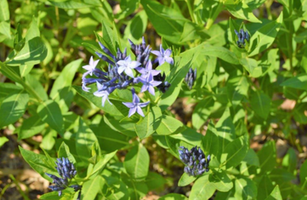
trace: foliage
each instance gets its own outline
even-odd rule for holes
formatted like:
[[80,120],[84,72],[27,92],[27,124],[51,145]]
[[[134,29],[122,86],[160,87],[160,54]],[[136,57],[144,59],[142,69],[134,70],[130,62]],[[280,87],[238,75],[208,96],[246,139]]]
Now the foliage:
[[[101,0],[47,0],[34,1],[0,0],[0,71],[7,79],[0,83],[0,128],[13,130],[21,141],[38,134],[44,136],[39,146],[42,151],[38,154],[20,147],[20,153],[29,165],[47,180],[52,181],[46,174],[57,174],[55,167],[56,158],[67,158],[76,169],[76,175],[71,181],[82,189],[64,188],[60,197],[56,191],[44,194],[40,199],[77,199],[81,193],[81,199],[141,199],[151,191],[160,191],[174,183],[180,187],[192,185],[189,196],[171,192],[160,199],[208,199],[215,194],[215,199],[304,199],[307,195],[307,160],[300,165],[301,160],[297,155],[305,150],[298,138],[305,133],[307,121],[307,47],[306,42],[307,0],[279,0],[273,4],[283,7],[282,11],[271,9],[273,1],[269,0],[233,0],[187,1],[121,0],[118,5]],[[173,62],[160,62],[153,67],[165,74],[166,88],[155,91],[155,96],[142,89],[142,85],[134,85],[135,91],[144,93],[140,98],[148,103],[136,114],[128,117],[129,110],[122,102],[132,102],[131,86],[115,90],[109,97],[111,101],[102,105],[100,97],[82,90],[82,74],[86,73],[82,66],[87,66],[92,55],[94,60],[116,54],[118,47],[122,53],[126,47],[131,58],[136,60],[130,47],[129,39],[135,44],[141,44],[143,35],[151,48],[156,50],[160,48],[171,49]],[[192,177],[183,172],[184,163],[180,161],[179,149],[188,149],[198,146],[202,154],[211,156],[209,170]],[[194,105],[187,123],[169,110],[179,109],[175,104],[181,98]],[[276,139],[284,139],[290,145],[284,155],[277,157]],[[251,144],[260,134],[265,136],[261,150],[251,148]],[[176,165],[182,170],[182,178],[170,177]],[[108,71],[108,63],[100,59],[98,65],[102,72]],[[168,178],[152,169],[155,164],[159,165],[161,170],[169,174]],[[295,102],[295,107],[288,109],[282,107],[285,101]],[[150,55],[151,61],[162,54],[157,51]],[[225,12],[230,16],[225,20],[216,20]],[[164,166],[158,157],[173,161]],[[3,136],[0,140],[0,148],[9,140]],[[111,53],[101,51],[98,41]],[[97,89],[91,85],[89,89]]]

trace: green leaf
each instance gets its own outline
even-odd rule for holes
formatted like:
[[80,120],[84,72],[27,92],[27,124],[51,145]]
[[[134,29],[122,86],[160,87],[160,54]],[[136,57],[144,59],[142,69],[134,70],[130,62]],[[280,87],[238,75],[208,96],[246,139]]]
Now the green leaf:
[[125,38],[129,39],[134,42],[138,42],[141,37],[143,36],[147,26],[147,23],[148,19],[146,14],[144,10],[137,13],[132,20],[129,21],[125,30],[124,34]]
[[237,177],[235,180],[235,196],[234,194],[235,199],[255,199],[257,195],[257,188],[254,182],[248,178],[243,176],[241,177]]
[[64,143],[66,142],[62,142],[58,150],[58,157],[60,158],[64,157],[69,159],[70,162],[75,163],[76,163],[76,159],[74,157],[70,152],[69,146]]
[[90,7],[99,6],[99,3],[98,5],[93,4],[85,3],[74,1],[64,1],[50,0],[49,2],[54,6],[64,9],[74,9],[85,8]]
[[270,97],[261,91],[257,91],[251,96],[250,103],[251,107],[255,112],[258,115],[262,118],[266,120],[269,115],[271,107],[271,101]]
[[105,167],[110,160],[116,155],[116,151],[115,151],[113,152],[112,152],[108,154],[103,155],[100,159],[94,166],[92,170],[92,171],[89,172],[91,173],[86,176],[90,178],[91,178],[95,177],[102,172]]
[[269,179],[267,175],[263,175],[261,179],[258,186],[258,191],[262,191],[260,192],[258,192],[257,198],[258,200],[262,200],[268,197],[271,192],[272,191],[274,187],[272,183],[272,180]]
[[29,138],[39,133],[45,128],[45,124],[38,115],[34,115],[24,120],[20,129],[18,133],[18,138],[19,140]]
[[302,165],[301,164],[300,170],[300,174],[299,175],[301,183],[305,183],[306,182],[307,174],[307,161],[306,159]]
[[[34,65],[39,63],[44,60],[47,54],[47,50],[43,42],[40,37],[40,32],[38,27],[38,23],[36,18],[33,18],[29,28],[25,37],[25,44],[23,48],[15,55],[14,55],[13,59],[6,62],[8,65],[17,66],[23,65],[24,69],[25,70],[30,71],[30,70],[26,68],[32,68],[33,66]],[[21,73],[23,76],[27,74],[21,72]]]
[[257,155],[253,149],[248,149],[247,153],[243,161],[245,161],[247,164],[255,166],[259,166],[260,165],[259,163],[259,159]]
[[102,188],[102,193],[105,195],[106,199],[111,200],[120,200],[118,199],[124,200],[128,200],[129,198],[129,192],[127,187],[122,181],[118,179],[113,177],[109,177],[103,176],[104,180],[105,178],[105,183],[103,189]]
[[222,149],[220,149],[222,153],[226,153],[225,149],[228,144],[235,139],[236,135],[235,134],[235,128],[231,117],[229,108],[227,108],[224,112],[222,116],[216,125],[217,134],[219,137],[219,144],[221,145],[220,148]]
[[0,33],[1,33],[6,36],[6,37],[10,39],[11,37],[10,23],[8,22],[3,21],[1,22],[0,20]]
[[192,122],[193,126],[197,129],[200,129],[203,124],[205,124],[208,119],[209,116],[213,110],[214,104],[214,99],[210,96],[202,100],[198,103],[194,109],[192,116]]
[[148,186],[148,190],[151,190],[149,191],[159,188],[163,188],[163,186],[166,182],[165,178],[159,174],[154,172],[149,172],[147,177],[145,181],[147,186]]
[[218,136],[217,131],[212,121],[210,121],[210,122],[207,129],[206,134],[203,138],[202,136],[202,145],[205,154],[216,155],[214,156],[219,157],[221,153],[220,143],[219,143],[220,141]]
[[[26,109],[29,98],[28,94],[21,88],[17,86],[13,86],[13,90],[9,90],[9,88],[13,85],[6,87],[6,83],[0,85],[0,87],[2,91],[0,93],[4,93],[8,94],[2,99],[0,97],[0,114],[1,112],[0,119],[0,127],[6,126],[17,121],[24,113]],[[6,91],[3,91],[3,89],[6,90]]]
[[245,156],[248,150],[249,146],[248,147],[248,142],[245,136],[243,136],[241,137],[236,139],[232,142],[227,145],[222,156],[226,156],[226,168],[235,167],[241,163]]
[[49,126],[61,134],[63,133],[63,117],[61,113],[61,111],[58,104],[52,100],[48,100],[40,103],[42,104],[38,106],[37,111],[37,112],[40,117],[42,121],[49,124]]
[[195,130],[187,127],[185,130],[180,133],[176,134],[169,135],[171,136],[169,137],[173,138],[177,139],[181,141],[183,141],[195,146],[195,145],[199,146],[201,142],[201,140],[203,136]]
[[189,185],[191,183],[196,180],[197,177],[191,176],[186,173],[183,173],[178,182],[178,186],[181,187]]
[[278,185],[276,185],[271,193],[265,200],[278,200],[283,199]]
[[203,176],[196,180],[196,181],[193,186],[190,194],[190,198],[188,199],[199,200],[205,200],[211,198],[214,193],[216,189],[214,186],[214,184],[209,181],[209,175],[203,175]]
[[252,22],[257,23],[261,23],[261,21],[254,16],[252,9],[250,9],[248,5],[244,2],[239,2],[238,4],[230,5],[226,5],[227,10],[234,16],[237,18],[246,20]]
[[276,151],[275,142],[273,141],[268,141],[270,142],[266,142],[264,146],[262,148],[257,154],[259,158],[260,165],[261,171],[262,174],[268,172],[270,172],[275,166],[277,164],[276,159]]
[[159,198],[159,200],[187,200],[188,198],[181,194],[173,193],[169,193],[171,194],[168,194]]
[[216,57],[217,57],[229,63],[237,65],[238,63],[239,65],[239,60],[236,55],[236,54],[223,47],[216,46],[212,46],[207,44],[203,46],[202,53],[204,55],[206,55]]
[[258,62],[254,59],[248,58],[241,58],[240,60],[240,64],[248,71],[251,77],[255,77],[256,78],[262,76],[264,73],[264,71],[262,71],[262,67],[258,66]]
[[47,157],[43,155],[34,153],[34,152],[26,150],[19,146],[19,151],[20,149],[21,154],[27,163],[37,172],[46,179],[51,180],[47,175],[45,175],[46,172],[50,173],[55,171],[55,164],[53,165],[50,164]]
[[135,131],[139,138],[142,139],[143,139],[149,136],[156,131],[156,130],[159,126],[161,121],[161,118],[162,114],[160,108],[156,106],[152,107],[150,107],[150,110],[143,119],[142,117],[141,120],[139,122],[135,123]]
[[228,81],[227,86],[229,98],[231,101],[234,108],[236,108],[241,102],[244,97],[247,97],[247,93],[249,88],[249,84],[246,77],[244,76],[239,76],[233,78]]
[[100,147],[103,152],[109,153],[122,148],[129,145],[129,139],[131,138],[124,135],[119,132],[112,129],[102,120],[101,121],[99,125],[91,125],[90,127],[96,136]]
[[[120,1],[120,4],[121,12],[118,14],[117,19],[122,19],[133,13],[138,7],[139,9],[139,6],[140,0],[124,0]],[[147,18],[146,16],[146,20],[147,22]],[[132,19],[131,21],[133,21]]]
[[175,134],[180,132],[185,129],[185,128],[181,121],[178,120],[173,117],[171,117],[167,115],[162,115],[162,119],[160,124],[158,128],[156,130],[157,134],[162,135],[166,135]]
[[48,100],[48,96],[43,86],[39,80],[37,80],[37,78],[31,74],[27,74],[25,77],[26,83],[30,85],[29,86],[34,90],[32,90],[35,95],[36,96],[32,95],[30,95],[34,98],[37,98],[37,96],[41,98],[40,99],[45,101]]
[[108,26],[104,23],[102,23],[102,29],[103,35],[102,37],[96,33],[96,36],[99,41],[107,48],[108,48],[113,55],[116,55],[117,50],[115,49],[119,46],[118,45],[116,41],[116,37],[115,39],[114,37],[116,30],[113,30]]
[[125,168],[127,172],[130,176],[136,180],[141,181],[139,180],[144,180],[148,174],[149,166],[149,155],[145,147],[141,144],[134,146],[128,153],[125,158],[124,165]]
[[98,175],[87,181],[82,185],[81,196],[82,199],[94,200],[98,192],[99,193],[101,191],[104,184],[104,180],[102,176]]
[[8,141],[10,141],[5,137],[0,137],[0,147],[1,147]]
[[60,198],[58,195],[58,192],[54,191],[52,192],[46,193],[40,196],[40,199],[47,200],[61,200],[59,199],[63,200],[64,198],[64,194],[62,194]]
[[[94,96],[92,92],[91,93],[83,91],[81,87],[79,86],[73,86],[74,89],[82,96],[91,102],[99,108],[104,111],[111,114],[112,116],[116,115],[117,116],[125,117],[128,112],[126,111],[128,110],[127,107],[122,104],[123,101],[116,100],[112,100],[111,101],[113,105],[109,104],[108,100],[107,102],[106,100],[105,105],[103,108],[102,103],[102,98]],[[111,94],[109,97],[111,98]],[[126,101],[130,101],[132,100],[128,100]]]
[[277,21],[273,21],[264,25],[259,29],[252,35],[250,40],[249,57],[256,55],[263,51],[267,49],[271,46],[274,41],[281,26],[282,21],[283,17],[283,13],[281,11],[281,13],[277,19],[275,20]]
[[298,74],[300,75],[291,78],[287,80],[282,83],[281,82],[281,86],[282,86],[298,89],[303,90],[307,90],[307,74]]
[[220,171],[211,170],[214,172],[211,174],[209,174],[209,179],[210,183],[214,185],[214,186],[217,190],[222,192],[226,192],[232,189],[233,187],[233,183],[230,179],[226,172],[222,170]]
[[0,0],[0,22],[5,21],[6,21],[10,20],[10,16],[9,9],[8,1],[6,0]]
[[183,30],[184,23],[188,21],[185,17],[182,16],[180,12],[178,12],[174,9],[165,6],[155,1],[151,0],[141,0],[141,3],[149,19],[149,20],[153,25],[158,34],[167,40],[177,44],[180,43],[181,34]]
[[75,144],[78,157],[86,163],[88,160],[92,155],[92,145],[93,147],[94,143],[97,143],[97,139],[95,135],[92,131],[87,125],[81,118],[78,119],[79,123],[78,130],[75,135],[76,141],[76,143]]
[[61,72],[57,79],[55,81],[53,85],[52,89],[50,93],[50,97],[55,100],[55,99],[62,98],[60,99],[64,98],[63,94],[60,93],[63,91],[63,88],[71,86],[72,82],[73,79],[79,67],[82,62],[82,59],[77,59],[79,60],[76,60],[67,64]]
[[18,67],[10,67],[8,66],[4,63],[0,61],[0,70],[2,74],[9,78],[9,79],[18,83],[23,83],[23,79],[20,76],[20,72]]
[[[159,107],[160,106],[162,111],[168,108],[176,99],[180,91],[182,82],[188,71],[194,64],[200,62],[198,61],[203,60],[203,56],[201,50],[203,48],[204,44],[203,44],[196,47],[190,49],[180,54],[180,56],[176,56],[175,58],[175,62],[174,66],[177,66],[171,69],[170,65],[166,63],[158,67],[157,69],[163,71],[164,73],[166,67],[170,68],[166,72],[166,81],[168,81],[171,85],[169,89],[163,94],[159,103]],[[167,77],[172,77],[170,78]]]
[[124,120],[128,118],[124,117],[124,119],[120,118],[119,119],[111,116],[112,115],[105,115],[104,117],[104,121],[110,128],[123,134],[130,137],[134,137],[137,136],[135,130],[135,122],[131,120]]
[[293,174],[294,174],[294,173],[297,168],[297,160],[296,151],[291,147],[290,147],[287,152],[287,153],[283,159],[282,165],[287,168],[287,170]]

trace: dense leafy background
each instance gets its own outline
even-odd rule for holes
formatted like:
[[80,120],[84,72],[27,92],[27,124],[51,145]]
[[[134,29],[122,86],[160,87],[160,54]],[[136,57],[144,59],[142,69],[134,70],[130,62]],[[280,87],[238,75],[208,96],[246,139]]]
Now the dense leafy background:
[[[47,192],[47,184],[36,193],[14,170],[26,168],[15,164],[7,158],[21,157],[40,175],[50,181],[44,172],[55,173],[55,157],[66,157],[77,166],[78,174],[75,181],[82,185],[81,199],[139,199],[147,197],[165,199],[224,199],[307,199],[307,173],[306,149],[307,111],[307,1],[303,0],[222,0],[195,0],[191,1],[161,0],[125,0],[117,1],[89,0],[44,0],[36,1],[0,0],[0,129],[0,159],[0,197],[18,199],[35,199],[32,194],[40,194],[42,199],[60,199],[56,192]],[[82,66],[87,64],[91,55],[99,50],[98,39],[115,54],[117,48],[129,47],[128,39],[140,44],[142,35],[153,49],[158,49],[161,42],[164,48],[172,49],[175,65],[164,64],[158,68],[166,73],[171,86],[166,93],[156,92],[143,118],[136,116],[128,118],[128,109],[120,103],[130,101],[132,93],[128,90],[118,90],[111,98],[113,105],[101,106],[101,99],[81,90]],[[210,171],[199,177],[190,177],[183,172],[183,163],[179,160],[178,147],[183,146],[190,148],[197,145],[207,154],[211,155]],[[237,37],[233,31],[243,28],[252,36],[244,48],[236,46]],[[190,68],[197,69],[197,78],[193,87],[190,91],[183,79]],[[61,199],[76,199],[77,195],[73,190],[66,189]],[[106,69],[107,64],[101,61],[99,66]]]

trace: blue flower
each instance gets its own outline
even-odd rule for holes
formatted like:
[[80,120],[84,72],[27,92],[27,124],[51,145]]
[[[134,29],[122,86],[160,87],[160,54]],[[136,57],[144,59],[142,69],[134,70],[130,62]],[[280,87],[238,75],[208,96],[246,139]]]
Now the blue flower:
[[163,82],[159,81],[155,81],[153,78],[153,75],[152,74],[148,74],[150,75],[144,77],[140,77],[139,79],[143,84],[142,89],[141,87],[141,92],[143,92],[147,91],[153,95],[155,95],[155,92],[154,87],[155,87],[161,84]]
[[159,74],[161,72],[158,70],[153,70],[152,68],[152,64],[150,60],[149,59],[149,63],[148,61],[145,68],[141,67],[137,67],[136,70],[140,73],[141,73],[143,77],[149,76],[151,74],[153,76],[155,76]]
[[174,63],[173,58],[170,57],[170,56],[172,52],[170,49],[168,49],[164,50],[162,46],[162,43],[160,46],[160,51],[154,50],[150,52],[154,54],[157,56],[156,60],[154,60],[159,62],[159,65],[161,65],[165,62],[169,62],[167,63],[172,64]]
[[104,84],[100,84],[97,80],[97,87],[98,89],[95,93],[94,91],[94,95],[98,97],[102,97],[102,106],[104,107],[106,99],[107,100],[108,100],[109,103],[112,104],[108,98],[108,97],[110,93],[107,89],[108,89],[108,87],[103,85]]
[[181,145],[179,152],[179,156],[185,165],[184,170],[184,172],[191,176],[197,176],[209,171],[209,163],[211,159],[211,157],[212,156],[208,155],[206,160],[205,155],[201,149],[202,148],[196,147],[198,146],[193,147],[190,151],[186,148],[182,146]]
[[94,61],[93,58],[93,56],[91,56],[89,63],[89,65],[86,65],[82,67],[87,70],[92,77],[92,75],[93,73],[99,61],[99,60]]
[[143,117],[144,117],[144,114],[141,108],[144,107],[145,107],[150,103],[149,101],[144,103],[140,103],[140,99],[139,98],[135,92],[133,88],[132,90],[133,98],[132,104],[131,102],[123,102],[123,104],[129,108],[130,108],[128,117],[130,117],[136,112]]
[[195,67],[194,71],[191,67],[186,75],[185,79],[184,79],[187,84],[190,90],[191,89],[192,89],[193,86],[196,79],[197,71],[197,70]]
[[134,78],[133,71],[131,70],[139,66],[140,65],[142,64],[137,61],[131,61],[131,59],[129,55],[128,57],[127,57],[123,60],[118,61],[117,63],[119,67],[118,68],[118,74],[120,74],[124,71],[126,75],[130,76],[130,77]]
[[45,174],[51,178],[53,179],[53,183],[54,185],[49,186],[50,189],[54,191],[58,191],[58,195],[61,196],[62,192],[62,190],[66,189],[68,186],[71,187],[73,187],[75,190],[76,191],[81,189],[81,186],[78,185],[69,186],[69,181],[70,180],[75,177],[75,176],[77,172],[73,164],[67,159],[69,158],[58,158],[56,163],[56,167],[55,167],[57,171],[60,176],[60,178],[52,174],[46,173]]
[[242,30],[241,28],[240,32],[238,32],[235,30],[234,30],[238,38],[237,44],[239,48],[243,48],[245,45],[245,40],[249,41],[249,35],[247,31],[244,32],[243,28]]

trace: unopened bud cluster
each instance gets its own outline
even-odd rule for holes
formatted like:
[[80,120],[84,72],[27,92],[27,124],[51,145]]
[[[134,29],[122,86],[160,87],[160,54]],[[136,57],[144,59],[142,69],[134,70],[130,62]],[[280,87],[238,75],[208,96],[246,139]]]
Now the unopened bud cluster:
[[[132,60],[126,49],[122,53],[119,48],[114,56],[109,49],[99,42],[99,44],[104,54],[97,52],[96,53],[100,58],[108,63],[108,71],[106,72],[96,68],[99,60],[95,61],[91,58],[89,64],[82,67],[88,71],[84,73],[82,77],[82,89],[87,92],[91,89],[87,86],[91,84],[97,84],[97,91],[92,94],[98,97],[102,97],[102,106],[104,106],[107,99],[110,104],[112,104],[109,100],[109,95],[117,89],[123,89],[141,83],[141,92],[148,91],[150,94],[155,95],[155,88],[157,88],[164,93],[171,85],[165,80],[165,74],[162,75],[160,71],[153,69],[153,64],[161,65],[165,62],[172,64],[174,63],[173,58],[169,56],[173,52],[169,49],[164,50],[160,45],[160,51],[151,50],[150,46],[146,45],[144,37],[143,38],[142,43],[138,45],[129,40],[132,52],[134,53],[136,60]],[[129,113],[129,117],[136,112],[143,116],[144,116],[141,107],[145,107],[150,102],[141,103],[134,89],[132,89],[133,98],[133,102],[122,102],[130,109]],[[150,53],[151,53],[157,56],[153,63],[149,60]]]
[[239,32],[235,30],[234,30],[238,38],[237,43],[238,47],[241,48],[245,47],[245,40],[248,41],[249,41],[249,39],[250,37],[248,32],[243,30],[242,28]]
[[190,90],[193,87],[195,80],[196,82],[197,70],[195,67],[194,71],[191,67],[186,75],[185,79],[184,79]]
[[180,159],[182,160],[185,165],[184,170],[184,172],[191,176],[197,176],[209,171],[209,163],[211,159],[210,155],[208,155],[206,159],[205,155],[201,149],[202,148],[196,147],[198,146],[193,147],[190,151],[186,148],[182,146],[181,145],[179,152]]
[[81,186],[77,185],[73,185],[69,186],[69,183],[72,178],[74,178],[77,172],[73,164],[67,159],[69,158],[58,158],[56,163],[56,167],[55,167],[57,171],[60,176],[60,178],[52,174],[46,173],[49,177],[53,179],[53,182],[52,182],[54,185],[49,186],[50,189],[54,191],[58,191],[58,195],[61,196],[62,192],[62,190],[67,189],[65,188],[70,187],[77,191],[81,189]]

